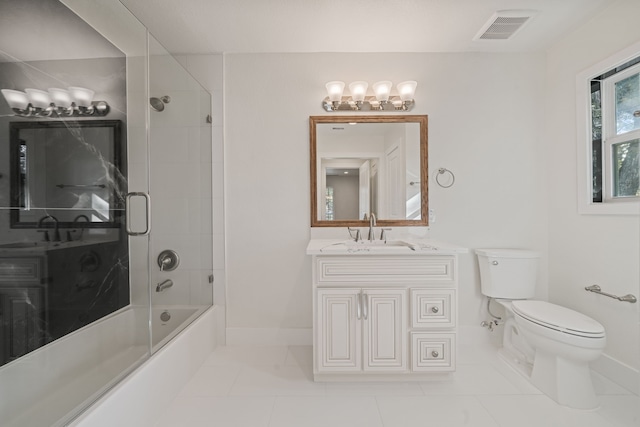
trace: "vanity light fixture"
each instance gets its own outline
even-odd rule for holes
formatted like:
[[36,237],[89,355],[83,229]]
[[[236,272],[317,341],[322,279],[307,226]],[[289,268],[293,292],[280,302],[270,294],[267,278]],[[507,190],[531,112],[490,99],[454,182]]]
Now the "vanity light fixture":
[[4,89],[0,90],[10,107],[17,116],[27,118],[60,117],[101,116],[105,116],[111,111],[107,101],[93,101],[95,91],[80,87],[71,87],[67,89],[51,88],[46,91],[27,87],[24,92],[10,89]]
[[349,84],[349,96],[343,95],[344,91],[345,83],[341,81],[331,81],[326,84],[328,95],[323,101],[323,107],[327,112],[344,111],[408,111],[412,109],[414,105],[414,96],[417,85],[417,81],[406,81],[399,83],[396,87],[398,95],[392,96],[391,92],[394,84],[390,81],[380,81],[373,84],[372,87],[374,94],[373,96],[367,96],[368,83],[364,81],[356,81]]

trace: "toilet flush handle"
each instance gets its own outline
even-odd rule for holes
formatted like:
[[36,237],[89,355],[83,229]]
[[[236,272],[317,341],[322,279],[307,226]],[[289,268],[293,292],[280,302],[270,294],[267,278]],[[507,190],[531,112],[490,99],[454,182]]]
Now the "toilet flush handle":
[[496,260],[495,260],[490,263],[493,265],[497,265],[500,263]]

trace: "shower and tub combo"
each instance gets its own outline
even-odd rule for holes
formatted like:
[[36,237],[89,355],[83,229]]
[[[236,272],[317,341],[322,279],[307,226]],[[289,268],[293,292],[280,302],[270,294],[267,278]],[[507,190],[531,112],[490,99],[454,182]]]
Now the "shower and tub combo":
[[[28,104],[17,109],[0,97],[0,195],[0,416],[2,426],[59,426],[73,424],[92,404],[133,379],[132,373],[147,369],[149,360],[171,352],[171,344],[214,313],[213,289],[212,170],[211,96],[118,0],[7,0],[0,5],[0,15],[16,17],[0,29],[0,87],[23,96]],[[53,42],[22,34],[18,24],[25,21],[42,23],[42,31],[58,35]],[[76,99],[65,88],[85,86],[84,94],[109,105],[109,110],[91,115],[92,99]],[[47,105],[40,106],[29,94],[39,94]],[[35,111],[39,114],[18,115],[16,111]],[[56,24],[71,30],[60,35]],[[36,56],[46,50],[47,57]],[[182,136],[177,146],[175,136]]]

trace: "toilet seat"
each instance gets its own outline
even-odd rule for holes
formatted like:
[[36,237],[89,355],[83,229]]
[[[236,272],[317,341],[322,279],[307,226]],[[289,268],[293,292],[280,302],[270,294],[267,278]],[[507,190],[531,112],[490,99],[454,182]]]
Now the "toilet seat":
[[600,323],[589,317],[570,309],[543,301],[527,300],[512,301],[511,305],[515,314],[529,321],[550,329],[566,334],[588,338],[601,338],[605,337],[605,329]]

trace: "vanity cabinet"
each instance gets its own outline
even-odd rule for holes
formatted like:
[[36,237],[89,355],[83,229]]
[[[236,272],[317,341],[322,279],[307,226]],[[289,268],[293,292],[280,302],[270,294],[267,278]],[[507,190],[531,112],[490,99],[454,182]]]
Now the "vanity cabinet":
[[41,256],[27,256],[25,257],[0,257],[0,365],[4,364],[38,348],[43,345],[47,331],[44,276],[45,263]]
[[344,255],[307,250],[313,257],[312,273],[313,295],[314,378],[318,381],[345,380],[419,380],[455,371],[456,361],[457,294],[457,257],[456,253],[440,254],[413,252],[408,254],[345,251]]
[[48,252],[47,257],[49,277],[48,286],[49,333],[52,340],[58,339],[115,311],[129,303],[128,284],[128,271],[123,263],[127,256],[122,241],[114,241],[75,246]]
[[317,290],[317,326],[318,372],[396,371],[404,371],[407,365],[406,342],[407,322],[406,318],[407,306],[407,293],[405,289],[347,288],[323,288]]

